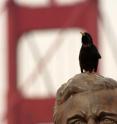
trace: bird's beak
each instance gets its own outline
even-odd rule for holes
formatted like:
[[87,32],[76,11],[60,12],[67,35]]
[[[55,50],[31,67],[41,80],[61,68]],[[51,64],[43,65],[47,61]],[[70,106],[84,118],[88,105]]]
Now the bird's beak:
[[84,35],[84,33],[82,32],[80,32],[83,37]]

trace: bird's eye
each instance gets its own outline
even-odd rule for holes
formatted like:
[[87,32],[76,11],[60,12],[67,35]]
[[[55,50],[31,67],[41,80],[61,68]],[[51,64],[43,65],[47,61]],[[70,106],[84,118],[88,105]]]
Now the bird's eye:
[[117,124],[117,120],[116,120],[109,118],[105,118],[99,122],[101,123],[99,124]]

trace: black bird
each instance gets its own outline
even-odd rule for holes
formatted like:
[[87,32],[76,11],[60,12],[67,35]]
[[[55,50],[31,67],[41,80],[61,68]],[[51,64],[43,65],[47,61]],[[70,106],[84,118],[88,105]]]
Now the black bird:
[[95,72],[97,71],[98,62],[101,57],[101,56],[98,51],[96,47],[93,43],[93,42],[92,38],[90,34],[86,32],[82,33],[81,31],[82,37],[82,44],[79,55],[79,61],[81,72],[83,73],[84,71]]

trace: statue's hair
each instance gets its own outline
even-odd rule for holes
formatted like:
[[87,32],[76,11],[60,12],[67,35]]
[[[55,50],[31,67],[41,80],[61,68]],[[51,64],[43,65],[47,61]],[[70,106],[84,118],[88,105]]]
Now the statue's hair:
[[56,96],[56,101],[54,111],[54,123],[57,123],[57,120],[59,120],[57,116],[58,116],[57,111],[57,107],[58,107],[65,102],[67,102],[67,101],[71,95],[78,94],[85,92],[91,92],[100,91],[106,89],[113,89],[117,88],[117,81],[114,80],[110,78],[103,77],[103,76],[92,73],[81,73],[76,75],[72,78],[67,81],[67,83],[64,83],[58,90]]

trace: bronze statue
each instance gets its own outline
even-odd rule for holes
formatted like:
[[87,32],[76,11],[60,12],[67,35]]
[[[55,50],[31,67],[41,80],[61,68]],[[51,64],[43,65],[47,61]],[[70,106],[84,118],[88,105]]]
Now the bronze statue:
[[80,73],[82,74],[78,74],[69,80],[68,81],[68,82],[64,84],[58,89],[56,97],[56,101],[54,109],[54,114],[53,118],[54,120],[54,124],[117,124],[117,82],[114,80],[110,78],[108,78],[92,73]]

